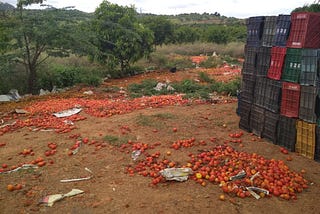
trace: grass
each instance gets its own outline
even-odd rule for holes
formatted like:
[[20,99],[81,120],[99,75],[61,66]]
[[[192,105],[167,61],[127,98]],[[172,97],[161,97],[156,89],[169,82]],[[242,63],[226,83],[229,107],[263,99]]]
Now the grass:
[[151,115],[147,115],[139,114],[136,118],[136,124],[146,127],[152,127],[157,129],[161,129],[165,127],[164,121],[162,120],[173,119],[177,118],[177,116],[169,113],[159,113],[157,114]]
[[135,141],[137,137],[129,135],[124,135],[126,136],[120,137],[111,135],[107,135],[105,136],[104,136],[103,140],[109,142],[110,145],[117,146],[122,146],[120,145],[125,144],[130,140],[131,140]]
[[203,73],[199,74],[200,79],[207,83],[206,85],[200,84],[192,80],[188,79],[172,84],[172,86],[176,91],[169,91],[165,89],[157,91],[153,88],[157,85],[157,81],[152,79],[146,80],[139,84],[135,83],[128,86],[128,90],[131,97],[136,97],[158,95],[163,94],[178,93],[184,93],[186,98],[191,98],[210,99],[210,93],[214,92],[218,92],[220,94],[224,94],[232,96],[237,96],[237,91],[240,87],[240,82],[241,82],[240,78],[231,81],[226,83],[222,82],[217,82],[213,79],[210,79],[207,74]]

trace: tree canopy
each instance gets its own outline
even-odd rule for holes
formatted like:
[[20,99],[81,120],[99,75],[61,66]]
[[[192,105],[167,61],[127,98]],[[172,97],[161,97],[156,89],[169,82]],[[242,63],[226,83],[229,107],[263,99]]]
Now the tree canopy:
[[143,56],[147,56],[151,53],[153,41],[154,38],[151,30],[145,27],[145,26],[138,22],[137,15],[135,8],[126,6],[124,7],[111,3],[107,1],[103,1],[95,11],[91,29],[96,33],[96,37],[93,43],[97,50],[95,58],[102,62],[114,66],[112,67],[120,66],[122,72],[126,70],[130,67],[130,63],[134,63]]

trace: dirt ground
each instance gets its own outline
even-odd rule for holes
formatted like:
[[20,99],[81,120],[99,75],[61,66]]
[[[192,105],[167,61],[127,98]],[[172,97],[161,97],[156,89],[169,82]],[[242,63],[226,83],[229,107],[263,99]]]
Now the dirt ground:
[[[9,126],[10,130],[2,128],[0,134],[0,171],[0,207],[1,213],[205,213],[293,213],[319,213],[320,206],[319,199],[320,164],[295,153],[283,154],[278,146],[257,137],[238,128],[239,118],[236,114],[237,102],[236,98],[224,97],[217,103],[181,101],[178,96],[147,100],[139,99],[134,102],[126,100],[122,94],[111,94],[100,88],[75,88],[71,92],[41,97],[34,97],[15,103],[0,104],[0,127],[15,121],[21,121]],[[164,162],[169,167],[195,166],[190,157],[206,151],[211,151],[218,146],[233,148],[238,154],[251,154],[247,157],[260,157],[266,161],[283,161],[290,171],[300,175],[307,180],[307,187],[300,193],[296,193],[296,199],[286,200],[271,194],[258,200],[251,196],[242,198],[230,193],[224,193],[218,182],[210,182],[207,178],[203,178],[200,183],[195,174],[189,176],[189,180],[181,182],[176,181],[154,180],[160,176],[151,174]],[[118,86],[124,87],[133,82],[138,82],[142,79],[156,77],[163,82],[167,79],[174,81],[187,78],[197,78],[197,71],[180,71],[176,73],[160,72],[119,80],[109,80],[101,87]],[[75,117],[68,117],[75,123],[66,127],[62,121],[67,118],[57,119],[50,113],[72,107],[79,102],[84,109]],[[40,202],[44,196],[67,193],[73,189],[81,189],[84,193],[57,201],[51,208]],[[40,162],[42,166],[34,169],[23,169],[9,173],[2,173],[26,163],[33,163],[38,166]],[[137,170],[136,166],[140,163],[144,163],[149,156],[154,161],[144,170]],[[237,76],[232,73],[224,74],[218,71],[216,76],[227,81]],[[18,115],[11,112],[16,108],[24,108],[31,113],[26,115]],[[59,181],[63,179],[85,178],[92,177],[87,180],[64,183]],[[138,149],[142,151],[141,155],[134,161],[131,156],[131,152]],[[173,145],[187,140],[193,143],[176,149]],[[8,191],[9,183],[16,187],[22,184],[16,190]],[[242,132],[244,134],[235,139],[229,135]],[[83,91],[93,90],[93,95],[83,95]],[[54,150],[53,154],[45,152]],[[50,126],[51,122],[57,126]],[[114,100],[109,102],[111,96]],[[45,118],[46,123],[40,119]]]

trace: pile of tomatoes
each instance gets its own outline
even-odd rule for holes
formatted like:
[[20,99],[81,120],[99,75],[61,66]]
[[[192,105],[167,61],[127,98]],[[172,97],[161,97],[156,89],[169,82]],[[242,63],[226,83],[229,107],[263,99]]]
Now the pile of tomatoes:
[[[244,198],[251,195],[247,188],[252,186],[261,188],[267,190],[271,194],[275,196],[279,196],[284,199],[296,199],[297,195],[295,194],[302,192],[306,188],[308,183],[306,179],[303,178],[302,174],[290,170],[288,166],[281,160],[277,160],[273,159],[269,160],[255,153],[238,152],[230,146],[225,145],[221,146],[218,146],[210,150],[194,155],[190,154],[192,168],[195,173],[195,175],[191,178],[202,185],[206,182],[211,182],[217,184],[219,184],[224,192]],[[243,170],[246,173],[245,177],[237,180],[231,180],[231,176],[234,176]]]

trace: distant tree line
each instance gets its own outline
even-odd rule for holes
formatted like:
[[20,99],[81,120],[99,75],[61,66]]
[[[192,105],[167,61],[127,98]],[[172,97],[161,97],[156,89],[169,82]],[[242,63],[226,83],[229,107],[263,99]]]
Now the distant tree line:
[[[86,56],[92,61],[97,62],[121,73],[129,71],[131,65],[143,57],[147,57],[159,46],[166,44],[174,44],[193,43],[198,41],[222,44],[226,44],[230,42],[244,42],[246,38],[246,28],[244,20],[224,17],[217,12],[210,14],[206,13],[202,14],[193,13],[174,16],[166,16],[147,14],[139,14],[134,6],[120,6],[104,0],[94,13],[90,14],[74,10],[49,8],[42,10],[28,10],[24,7],[33,4],[42,4],[44,0],[18,0],[16,10],[2,3],[3,8],[11,8],[0,10],[0,92],[4,90],[8,77],[12,76],[12,70],[17,69],[24,70],[27,81],[20,84],[26,84],[28,93],[36,93],[38,89],[38,79],[40,68],[50,57],[66,57],[73,53],[79,56]],[[300,8],[296,10],[306,10],[319,11],[319,3]]]

